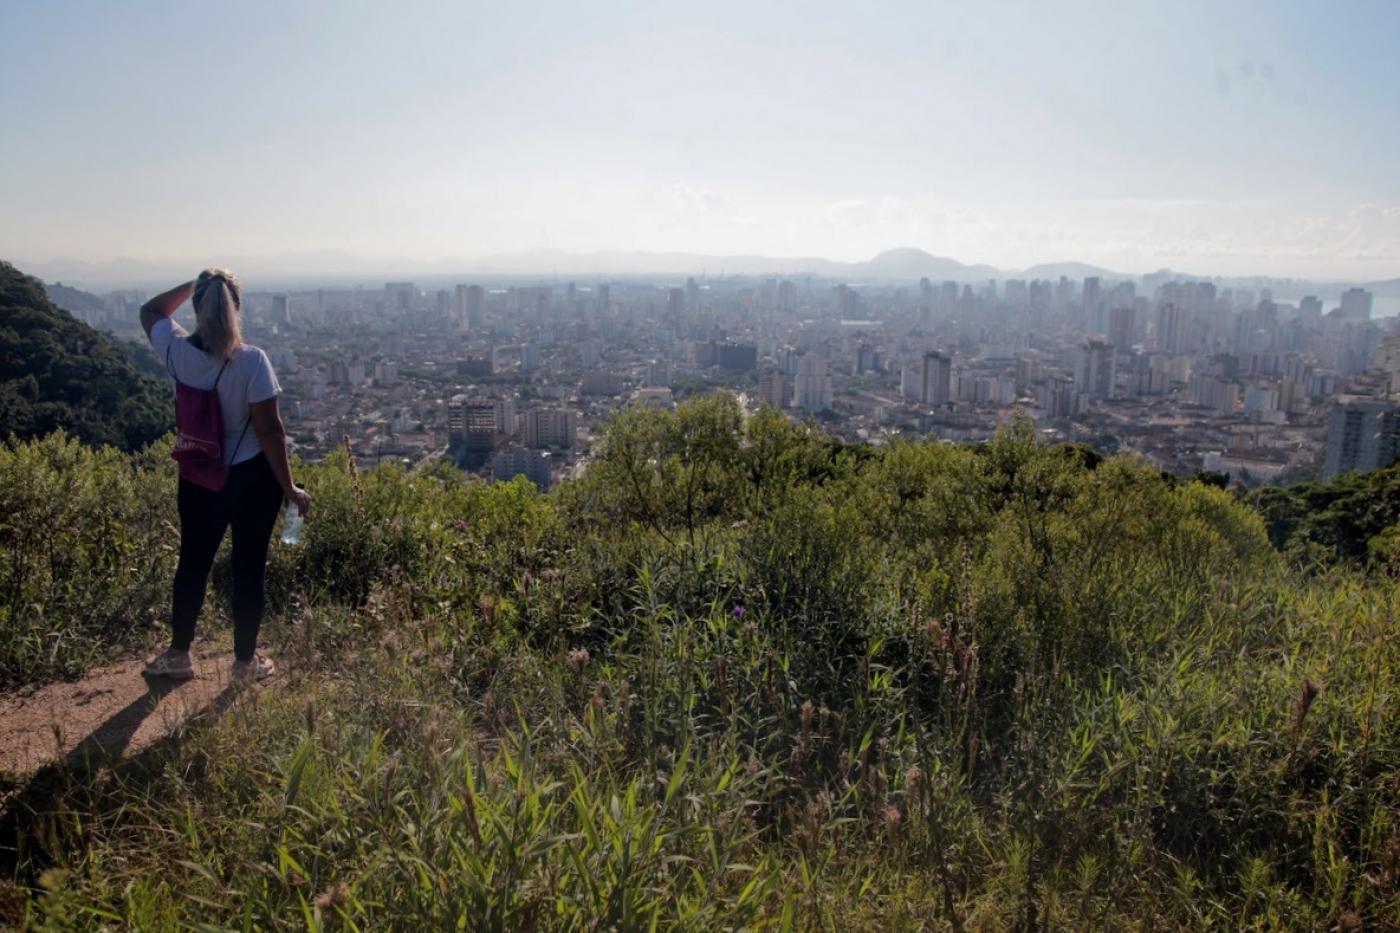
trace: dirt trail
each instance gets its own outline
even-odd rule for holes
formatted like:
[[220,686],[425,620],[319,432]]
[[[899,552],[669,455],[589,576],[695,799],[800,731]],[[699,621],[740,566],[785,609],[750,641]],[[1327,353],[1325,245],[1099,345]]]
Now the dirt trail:
[[67,757],[72,766],[133,756],[169,734],[195,714],[211,706],[230,685],[231,652],[195,651],[196,678],[182,682],[142,677],[143,658],[137,657],[90,672],[78,681],[50,684],[30,693],[0,698],[0,774],[15,778]]

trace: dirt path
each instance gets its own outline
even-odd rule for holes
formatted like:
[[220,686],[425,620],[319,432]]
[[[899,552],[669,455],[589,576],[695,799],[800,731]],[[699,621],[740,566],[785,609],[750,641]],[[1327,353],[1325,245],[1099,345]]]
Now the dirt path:
[[133,756],[173,731],[195,714],[211,706],[230,684],[231,653],[195,650],[196,678],[182,682],[142,677],[143,658],[137,657],[90,672],[78,681],[51,684],[28,694],[0,698],[0,774],[15,778],[66,757],[73,766]]

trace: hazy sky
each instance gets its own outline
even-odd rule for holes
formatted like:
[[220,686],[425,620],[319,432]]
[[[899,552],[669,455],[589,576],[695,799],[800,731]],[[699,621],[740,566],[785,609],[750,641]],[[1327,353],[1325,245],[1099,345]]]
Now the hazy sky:
[[465,258],[532,248],[635,249],[862,258],[896,245],[1008,268],[1074,258],[1134,273],[1166,265],[1195,272],[1382,278],[1400,274],[1400,2],[933,3],[608,3],[183,2],[0,0],[0,257],[194,259],[336,249],[371,257]]

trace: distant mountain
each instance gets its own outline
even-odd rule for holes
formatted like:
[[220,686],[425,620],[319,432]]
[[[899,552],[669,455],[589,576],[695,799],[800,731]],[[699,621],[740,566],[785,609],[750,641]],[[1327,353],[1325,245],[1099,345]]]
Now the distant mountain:
[[1001,277],[1002,273],[993,267],[984,265],[967,265],[948,258],[935,256],[914,248],[899,248],[882,252],[867,262],[848,264],[848,268],[859,277],[892,280],[911,280],[927,277],[934,281],[950,280],[967,281]]
[[1400,278],[1396,278],[1365,284],[1362,287],[1372,292],[1375,296],[1389,298],[1400,298]]
[[1085,263],[1065,262],[1038,264],[1022,271],[1018,277],[1026,279],[1051,279],[1056,280],[1062,276],[1072,279],[1080,279],[1097,276],[1103,279],[1120,280],[1134,279],[1138,276],[1122,273]]
[[102,299],[91,293],[60,283],[44,283],[45,292],[51,301],[58,307],[75,316],[85,312],[101,312],[106,308]]
[[558,250],[534,250],[485,257],[458,266],[458,271],[480,274],[513,275],[651,276],[783,275],[811,275],[830,276],[844,274],[849,264],[813,257],[795,258],[779,258],[745,254],[718,256],[675,252],[605,251],[574,253]]
[[916,280],[925,276],[935,280],[952,279],[970,281],[999,276],[998,270],[986,265],[968,265],[911,248],[887,250],[867,261],[844,262],[815,257],[771,257],[748,254],[718,256],[673,252],[606,251],[579,253],[551,250],[540,250],[491,256],[474,261],[464,270],[481,274],[524,275],[530,274],[695,276],[742,275],[800,276],[805,275],[856,280]]
[[[1126,273],[1076,261],[1044,263],[1021,270],[1005,270],[984,264],[968,264],[908,247],[886,250],[867,260],[848,262],[816,257],[776,257],[751,254],[708,255],[695,253],[610,250],[581,252],[541,249],[503,253],[472,259],[449,258],[429,259],[358,256],[335,250],[307,251],[270,256],[221,256],[181,262],[120,259],[104,262],[61,260],[28,263],[31,273],[91,291],[109,288],[161,289],[188,279],[204,266],[219,265],[234,269],[250,289],[318,287],[322,285],[376,285],[398,279],[445,284],[474,277],[514,277],[543,279],[549,277],[643,277],[678,280],[688,276],[739,276],[812,277],[851,281],[915,282],[921,277],[970,283],[1011,278],[1080,279],[1093,275],[1110,281],[1137,280],[1149,288],[1171,279],[1208,281],[1251,288],[1273,288],[1277,294],[1330,293],[1344,283],[1243,276],[1206,276],[1165,269],[1144,274]],[[1379,296],[1400,296],[1400,279],[1367,285]]]
[[[23,263],[29,274],[48,281],[63,282],[86,289],[129,287],[138,283],[147,284],[173,279],[177,281],[189,280],[199,268],[190,263],[152,262],[126,257],[119,257],[111,260],[96,262],[64,258],[42,261],[30,261]],[[183,274],[183,279],[177,277]]]
[[18,271],[13,265],[0,260],[0,436],[36,437],[60,428],[89,444],[110,444],[132,451],[163,435],[172,424],[169,388],[159,379],[140,370],[123,347],[112,338],[73,318],[50,300],[41,281]]

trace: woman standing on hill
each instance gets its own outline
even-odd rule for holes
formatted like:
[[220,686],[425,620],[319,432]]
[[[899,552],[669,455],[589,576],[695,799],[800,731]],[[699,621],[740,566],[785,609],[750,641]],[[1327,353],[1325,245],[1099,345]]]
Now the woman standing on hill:
[[[311,498],[293,482],[284,428],[278,408],[279,383],[264,351],[242,342],[239,324],[242,291],[232,272],[208,268],[195,279],[148,300],[141,308],[140,319],[153,348],[176,382],[180,433],[175,456],[182,463],[177,502],[181,528],[179,560],[173,590],[171,647],[146,663],[145,675],[185,679],[195,676],[189,652],[213,561],[226,528],[232,527],[233,606],[235,678],[261,680],[274,672],[273,663],[255,651],[264,604],[264,581],[270,537],[284,497],[305,515]],[[192,295],[197,329],[192,336],[171,319],[176,309]]]

